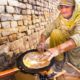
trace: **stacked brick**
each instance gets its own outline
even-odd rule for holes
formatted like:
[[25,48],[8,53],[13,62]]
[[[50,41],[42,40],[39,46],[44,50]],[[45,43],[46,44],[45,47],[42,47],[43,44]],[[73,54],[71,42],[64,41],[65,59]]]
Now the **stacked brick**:
[[52,22],[55,18],[56,17],[58,12],[56,8],[58,3],[57,0],[0,0],[0,53],[5,52],[10,53],[10,54],[14,52],[16,53],[23,52],[29,49],[35,48],[38,42],[40,34],[45,30],[46,26]]

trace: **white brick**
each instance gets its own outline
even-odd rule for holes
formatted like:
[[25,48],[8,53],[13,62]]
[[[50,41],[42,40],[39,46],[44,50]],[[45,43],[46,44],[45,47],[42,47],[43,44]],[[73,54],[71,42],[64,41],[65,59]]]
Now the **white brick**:
[[15,13],[15,11],[14,7],[8,6],[6,6],[6,11],[9,13]]
[[16,27],[18,26],[16,21],[11,21],[11,27],[15,28]]
[[15,9],[15,13],[20,14],[21,10],[21,9],[16,7]]
[[28,20],[24,20],[24,25],[27,25],[28,24]]
[[18,25],[21,26],[23,25],[23,21],[18,21]]
[[32,9],[32,5],[30,4],[26,4],[28,9]]
[[13,15],[15,21],[16,20],[22,20],[23,18],[23,16],[21,15]]
[[29,9],[27,9],[27,14],[31,14],[31,10]]
[[8,21],[4,22],[2,22],[2,28],[10,28],[10,22]]
[[35,6],[35,0],[29,0],[30,5],[31,4],[34,4]]
[[0,13],[4,13],[5,11],[5,7],[4,6],[0,6]]
[[1,14],[1,21],[4,21],[13,20],[13,16],[10,14]]
[[8,0],[8,4],[11,6],[15,6],[18,7],[19,3],[17,0]]
[[7,0],[0,0],[0,5],[7,5]]
[[26,8],[26,4],[19,2],[16,0],[8,0],[8,4],[11,6],[13,6],[25,9]]
[[27,13],[27,11],[26,10],[22,10],[22,14],[26,15]]
[[25,9],[26,8],[26,4],[24,4],[20,2],[19,2],[16,0],[8,0],[8,4],[11,6],[13,6],[23,8]]
[[18,39],[25,36],[27,34],[23,33],[18,33],[17,36]]
[[18,7],[25,9],[26,9],[26,4],[21,3],[17,4],[20,5]]
[[23,2],[28,2],[28,0],[23,0]]
[[33,10],[31,10],[31,13],[34,14],[36,12]]
[[20,26],[22,27],[18,27],[18,31],[20,32],[23,32],[27,30],[27,27],[25,26]]
[[9,28],[11,29],[6,29],[2,30],[1,34],[3,35],[1,36],[6,36],[14,33],[18,33],[18,29],[16,28]]

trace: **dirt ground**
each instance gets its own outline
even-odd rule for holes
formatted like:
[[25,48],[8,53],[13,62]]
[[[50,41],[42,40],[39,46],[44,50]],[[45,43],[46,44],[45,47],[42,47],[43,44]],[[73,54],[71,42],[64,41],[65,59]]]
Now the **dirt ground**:
[[[35,77],[33,75],[25,74],[24,74],[20,72],[19,71],[16,75],[16,80],[35,80]],[[61,75],[58,79],[57,77],[57,80],[80,80],[80,77],[74,77],[62,75],[62,77]]]
[[17,72],[16,75],[16,80],[35,80],[34,76],[32,75],[26,74],[19,72]]

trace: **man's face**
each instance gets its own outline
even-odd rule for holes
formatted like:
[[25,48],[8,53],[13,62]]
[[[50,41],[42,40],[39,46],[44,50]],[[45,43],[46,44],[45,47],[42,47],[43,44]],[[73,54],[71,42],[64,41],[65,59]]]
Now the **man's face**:
[[74,10],[73,6],[70,6],[60,5],[59,9],[61,14],[64,18],[68,19],[72,16],[73,12],[73,8]]

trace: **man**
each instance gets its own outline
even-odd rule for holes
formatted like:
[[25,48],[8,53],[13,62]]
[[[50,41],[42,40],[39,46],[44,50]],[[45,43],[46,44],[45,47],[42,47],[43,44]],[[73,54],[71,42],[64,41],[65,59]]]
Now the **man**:
[[[76,0],[60,0],[60,4],[59,4],[58,8],[60,12],[60,13],[57,19],[50,25],[49,24],[45,31],[41,34],[41,36],[38,48],[39,51],[43,51],[45,48],[45,42],[48,37],[50,37],[50,49],[47,50],[52,53],[53,53],[54,56],[52,57],[55,57],[55,62],[58,64],[62,64],[64,59],[64,55],[60,53],[63,53],[67,51],[69,52],[67,52],[68,56],[68,59],[70,62],[71,63],[76,67],[79,69],[80,69],[80,13],[79,8],[75,1]],[[48,53],[47,51],[46,53]]]

